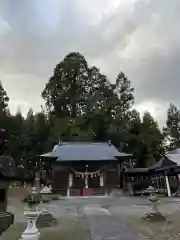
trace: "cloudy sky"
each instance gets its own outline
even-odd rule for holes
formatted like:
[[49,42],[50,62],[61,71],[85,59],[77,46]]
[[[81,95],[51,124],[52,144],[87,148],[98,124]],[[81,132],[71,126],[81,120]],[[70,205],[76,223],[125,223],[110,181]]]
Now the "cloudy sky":
[[42,104],[41,96],[41,92],[45,85],[45,83],[52,74],[52,71],[56,64],[63,58],[66,53],[73,51],[78,51],[84,55],[88,61],[90,65],[96,64],[109,78],[113,82],[120,70],[124,72],[132,82],[132,86],[135,88],[136,106],[141,112],[147,109],[162,123],[165,118],[168,105],[172,101],[180,107],[180,100],[179,94],[180,84],[180,33],[179,29],[180,17],[180,0],[174,0],[66,0],[0,0],[0,78],[11,99],[10,108],[14,113],[19,106],[25,114],[31,106],[37,112]]

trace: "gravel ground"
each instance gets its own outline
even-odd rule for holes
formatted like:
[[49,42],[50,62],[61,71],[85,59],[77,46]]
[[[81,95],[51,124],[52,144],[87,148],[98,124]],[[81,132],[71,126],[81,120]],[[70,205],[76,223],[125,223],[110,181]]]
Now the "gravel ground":
[[135,202],[131,203],[127,208],[127,205],[123,206],[124,205],[118,206],[116,205],[112,206],[108,206],[109,211],[121,222],[123,222],[130,228],[138,232],[139,236],[141,239],[164,240],[168,239],[169,240],[175,240],[180,238],[179,231],[180,233],[180,201],[177,199],[161,199],[161,201],[158,208],[161,213],[166,217],[166,222],[150,222],[143,219],[145,215],[150,209],[151,207],[147,200],[137,199],[129,200]]
[[[58,219],[58,226],[54,227],[40,229],[40,239],[43,240],[48,240],[53,238],[53,240],[65,239],[68,240],[81,240],[79,239],[86,240],[91,240],[89,229],[87,227],[86,223],[83,218],[78,217],[80,218],[72,219]],[[16,223],[7,231],[1,236],[1,240],[16,240],[20,239],[21,234],[25,228],[25,225],[22,223]]]
[[[174,240],[180,238],[179,231],[180,233],[180,199],[166,198],[161,199],[159,209],[163,215],[167,217],[167,221],[162,223],[150,223],[142,219],[146,211],[149,211],[150,207],[147,197],[119,197],[119,198],[111,196],[112,197],[92,198],[68,198],[70,199],[63,198],[57,201],[53,201],[48,204],[44,204],[39,207],[45,208],[55,215],[59,222],[58,227],[43,229],[41,232],[41,239],[44,240],[49,239],[53,231],[54,240],[58,239],[77,240],[75,239],[89,240],[91,239],[88,227],[87,228],[86,218],[83,214],[84,207],[102,207],[108,209],[117,220],[121,223],[125,223],[131,229],[137,232],[141,239],[163,240],[168,239]],[[24,206],[19,200],[14,198],[9,198],[9,203],[8,210],[13,212],[15,215],[15,224],[0,238],[3,240],[11,240],[19,239],[20,234],[25,229],[23,212]]]

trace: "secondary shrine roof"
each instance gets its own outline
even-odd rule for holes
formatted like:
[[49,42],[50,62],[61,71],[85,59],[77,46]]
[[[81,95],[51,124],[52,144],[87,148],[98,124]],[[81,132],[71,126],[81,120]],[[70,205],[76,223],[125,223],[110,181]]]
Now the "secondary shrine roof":
[[57,145],[56,144],[51,152],[44,154],[42,154],[41,157],[46,158],[56,158],[57,163],[58,162],[71,161],[92,161],[117,160],[121,158],[127,158],[133,155],[129,154],[128,154],[118,151],[117,148],[113,145],[108,143],[100,142],[92,143],[94,142],[62,142]]
[[168,154],[166,155],[168,159],[169,159],[177,165],[180,166],[180,153],[176,154]]
[[128,169],[127,172],[130,173],[145,173],[151,171],[164,171],[177,168],[176,169],[180,167],[180,148],[176,149],[175,149],[167,153],[166,156],[165,156],[157,162],[148,168],[140,168]]
[[170,167],[176,165],[176,163],[170,159],[169,160],[168,156],[163,157],[161,160],[160,160],[150,167],[149,166],[149,170],[154,170],[166,167]]

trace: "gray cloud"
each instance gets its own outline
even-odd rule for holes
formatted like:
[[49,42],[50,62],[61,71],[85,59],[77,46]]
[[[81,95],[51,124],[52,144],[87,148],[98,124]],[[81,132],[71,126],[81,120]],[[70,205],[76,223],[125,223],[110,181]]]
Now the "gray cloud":
[[38,0],[0,0],[0,77],[12,100],[11,106],[13,109],[22,102],[23,111],[31,105],[36,111],[42,103],[41,96],[41,92],[46,82],[52,73],[54,67],[63,57],[67,53],[71,51],[80,51],[86,57],[90,64],[95,64],[113,81],[120,70],[124,71],[131,81],[136,90],[136,104],[147,105],[147,102],[152,102],[151,106],[157,103],[157,107],[153,107],[159,111],[159,106],[170,101],[172,101],[180,105],[178,88],[180,87],[179,77],[180,73],[179,63],[180,57],[180,34],[179,30],[180,12],[180,4],[179,0],[175,0],[171,1],[167,0],[116,0],[112,1],[106,0],[88,0],[84,1],[80,0],[54,0],[50,1]]

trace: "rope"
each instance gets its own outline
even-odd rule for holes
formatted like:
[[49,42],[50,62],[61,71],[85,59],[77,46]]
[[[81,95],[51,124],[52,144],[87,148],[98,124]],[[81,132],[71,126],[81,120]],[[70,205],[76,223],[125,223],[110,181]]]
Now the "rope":
[[75,170],[71,168],[71,171],[75,173],[76,175],[80,175],[84,176],[88,175],[92,176],[95,175],[99,175],[101,171],[102,171],[104,167],[101,168],[94,172],[80,172]]

